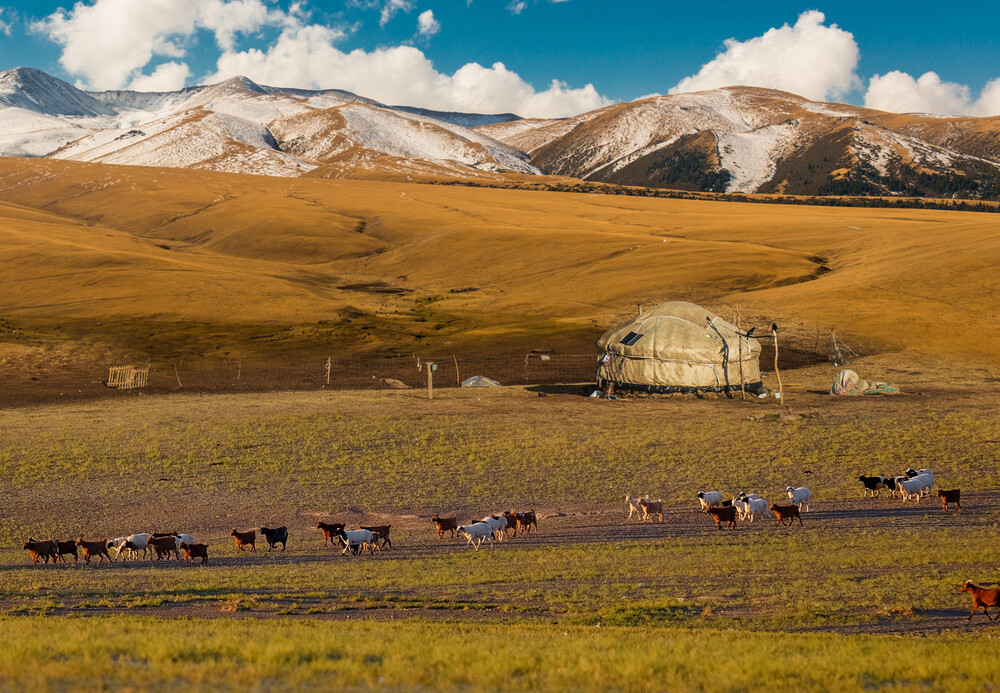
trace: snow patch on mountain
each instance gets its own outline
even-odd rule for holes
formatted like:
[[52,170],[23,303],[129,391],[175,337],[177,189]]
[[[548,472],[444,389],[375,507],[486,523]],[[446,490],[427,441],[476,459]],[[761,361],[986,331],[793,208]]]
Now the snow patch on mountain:
[[740,132],[716,133],[721,167],[729,171],[732,177],[727,187],[727,192],[753,192],[773,178],[776,170],[777,162],[795,143],[799,138],[798,125],[792,121],[780,124],[764,126],[755,130]]

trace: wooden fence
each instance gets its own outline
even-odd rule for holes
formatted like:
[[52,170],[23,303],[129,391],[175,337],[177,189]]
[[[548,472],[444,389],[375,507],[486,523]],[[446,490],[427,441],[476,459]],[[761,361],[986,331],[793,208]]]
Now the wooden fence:
[[123,390],[128,390],[138,388],[146,387],[148,383],[149,371],[149,366],[142,367],[133,365],[128,365],[124,366],[110,367],[107,386]]

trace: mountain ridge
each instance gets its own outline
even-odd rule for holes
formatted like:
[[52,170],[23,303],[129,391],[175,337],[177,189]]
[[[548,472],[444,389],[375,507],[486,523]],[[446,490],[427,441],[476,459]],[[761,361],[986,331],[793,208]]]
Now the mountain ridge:
[[243,76],[169,92],[86,92],[32,67],[0,72],[0,155],[42,157],[120,164],[208,169],[264,175],[418,179],[431,178],[481,178],[547,174],[622,185],[714,192],[825,195],[892,195],[1000,199],[1000,117],[980,118],[893,113],[829,102],[816,102],[787,92],[754,87],[732,87],[692,93],[647,97],[560,119],[522,118],[515,114],[476,114],[387,105],[361,95],[337,89],[314,90],[266,86]]

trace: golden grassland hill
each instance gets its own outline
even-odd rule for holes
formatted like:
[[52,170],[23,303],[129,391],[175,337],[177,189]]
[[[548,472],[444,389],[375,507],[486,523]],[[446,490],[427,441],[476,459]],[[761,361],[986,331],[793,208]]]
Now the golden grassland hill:
[[8,373],[20,374],[18,364],[79,352],[135,359],[166,353],[277,354],[316,347],[346,355],[382,350],[516,352],[543,346],[585,354],[606,327],[634,312],[636,304],[689,299],[729,318],[740,305],[748,325],[778,322],[791,341],[823,349],[832,328],[858,351],[899,353],[899,363],[997,364],[997,352],[984,337],[1000,328],[993,302],[1000,288],[992,259],[1000,255],[1000,236],[992,215],[944,211],[801,207],[412,184],[399,182],[298,179],[3,158],[0,162],[0,280],[6,288],[0,303],[2,354]]

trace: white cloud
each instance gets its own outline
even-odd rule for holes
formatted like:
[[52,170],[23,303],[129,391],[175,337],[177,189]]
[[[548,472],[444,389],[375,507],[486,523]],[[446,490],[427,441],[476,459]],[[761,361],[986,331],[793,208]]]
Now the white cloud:
[[183,88],[190,74],[190,70],[186,64],[175,62],[169,62],[158,65],[151,75],[139,75],[134,78],[129,85],[130,90],[145,92],[162,92],[175,91]]
[[859,56],[858,46],[852,34],[834,25],[824,26],[825,16],[821,11],[811,10],[801,14],[794,25],[770,29],[761,36],[741,42],[731,37],[724,42],[725,49],[696,74],[680,81],[669,93],[678,93],[741,85],[779,89],[817,100],[841,97],[860,83],[855,72]]
[[0,8],[0,33],[5,35],[10,36],[11,32],[11,25],[3,19],[3,15],[6,10],[4,8]]
[[405,12],[407,13],[413,9],[413,0],[386,0],[381,10],[379,23],[382,28],[399,12]]
[[[118,89],[128,85],[135,89],[170,90],[180,88],[190,77],[184,58],[197,30],[211,31],[220,50],[215,72],[204,80],[211,83],[242,74],[260,83],[282,87],[346,89],[388,103],[447,110],[482,112],[514,112],[525,116],[558,117],[573,115],[611,103],[590,84],[576,89],[556,80],[540,92],[499,61],[488,68],[471,62],[451,74],[438,72],[421,50],[405,45],[367,51],[342,52],[334,45],[346,37],[344,29],[311,23],[298,2],[284,13],[265,0],[90,0],[78,2],[70,11],[60,10],[35,24],[35,29],[63,47],[60,63],[86,87],[96,89]],[[236,38],[264,27],[280,27],[280,35],[266,47],[238,50]],[[374,0],[385,18],[412,8],[414,0]],[[418,30],[426,37],[440,28],[430,9],[418,17]],[[170,58],[147,75],[142,72],[155,58]]]
[[435,18],[432,10],[428,9],[418,16],[418,32],[420,36],[428,38],[440,32],[441,27],[440,22]]
[[210,30],[222,50],[232,50],[235,34],[254,31],[267,24],[286,25],[295,20],[292,15],[268,7],[263,0],[95,0],[90,4],[78,1],[70,11],[60,9],[33,25],[33,29],[64,47],[59,62],[69,73],[82,76],[89,87],[97,89],[118,89],[132,79],[155,57],[182,58],[186,53],[186,43],[198,28]]
[[576,90],[555,79],[545,91],[538,91],[499,61],[488,68],[476,63],[468,63],[451,75],[440,73],[420,50],[411,46],[399,46],[367,52],[359,49],[345,54],[333,45],[343,34],[318,24],[285,29],[274,44],[264,51],[256,49],[238,52],[225,52],[218,61],[218,71],[207,80],[218,81],[243,74],[260,83],[301,88],[342,88],[390,104],[400,104],[434,109],[485,113],[510,111],[524,116],[564,118],[611,103],[590,84]]
[[526,7],[526,3],[525,0],[512,0],[507,6],[507,10],[513,14],[519,15],[523,12]]
[[1000,79],[996,79],[987,84],[977,99],[973,99],[970,88],[965,85],[944,81],[934,72],[928,72],[915,79],[905,72],[892,71],[884,75],[876,75],[871,78],[864,100],[866,107],[900,113],[917,112],[944,115],[1000,115]]

